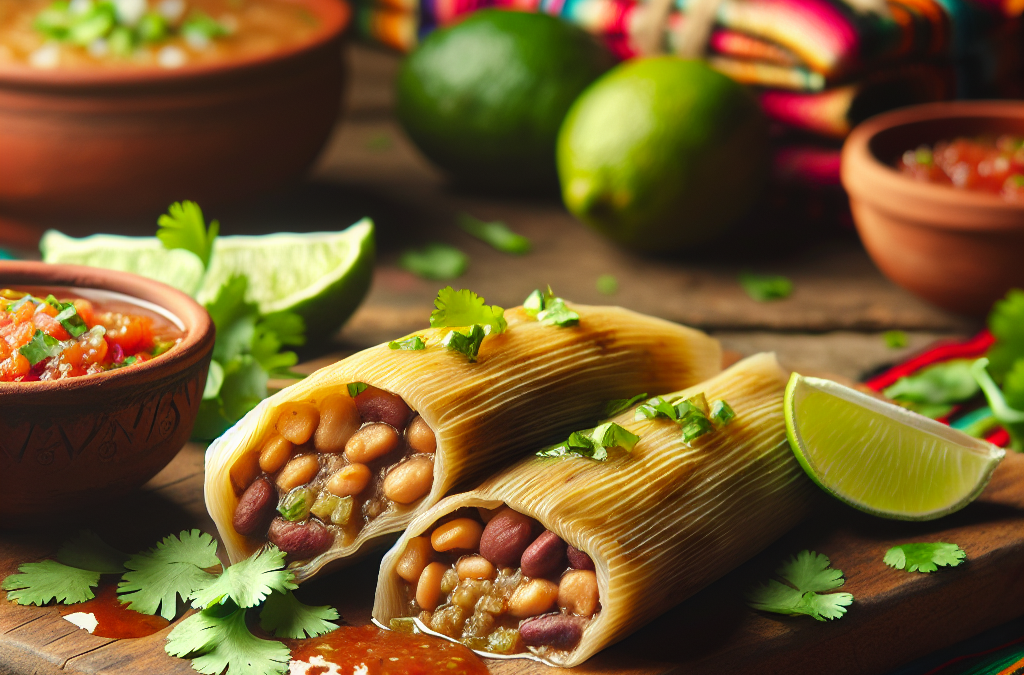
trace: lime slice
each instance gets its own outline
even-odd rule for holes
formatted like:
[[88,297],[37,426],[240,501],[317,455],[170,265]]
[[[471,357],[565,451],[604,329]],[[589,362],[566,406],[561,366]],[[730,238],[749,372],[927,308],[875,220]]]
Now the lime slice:
[[189,251],[165,249],[156,237],[130,237],[99,235],[76,239],[55,231],[44,233],[40,247],[45,262],[81,264],[132,272],[162,281],[194,296],[201,304],[213,299],[224,282],[234,274],[245,274],[249,280],[247,299],[258,303],[263,313],[287,310],[301,315],[306,321],[308,342],[315,344],[327,341],[354,311],[369,289],[375,257],[374,228],[372,221],[365,219],[341,232],[283,233],[261,236],[224,236],[216,238],[210,267],[205,276],[200,259]]
[[931,520],[959,510],[979,495],[1005,453],[1000,448],[925,417],[828,380],[802,376],[794,372],[787,386],[784,405],[788,440],[799,462],[813,481],[839,499],[856,508],[881,517],[905,520]]

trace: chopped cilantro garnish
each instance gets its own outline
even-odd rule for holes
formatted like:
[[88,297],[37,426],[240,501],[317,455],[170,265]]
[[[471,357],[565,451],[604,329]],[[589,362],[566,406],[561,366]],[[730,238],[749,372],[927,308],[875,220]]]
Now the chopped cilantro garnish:
[[134,355],[124,358],[121,362],[112,364],[107,370],[113,370],[122,368],[130,366],[134,364],[138,361],[138,357]]
[[505,253],[520,255],[528,253],[531,249],[531,243],[529,239],[510,230],[504,222],[486,222],[465,214],[460,214],[458,221],[459,226],[466,232],[490,245],[494,248]]
[[368,388],[368,384],[361,382],[347,383],[347,390],[350,397],[354,399],[356,397]]
[[545,291],[534,290],[523,303],[524,310],[529,314],[536,317],[540,322],[549,325],[555,325],[563,327],[577,325],[580,318],[578,314],[567,307],[563,299],[554,295],[549,285]]
[[500,334],[508,327],[504,315],[504,308],[486,305],[483,298],[467,289],[454,290],[450,285],[439,291],[434,303],[435,307],[430,316],[430,327],[467,327],[475,325],[490,327],[489,334]]
[[219,223],[214,219],[207,229],[201,208],[195,202],[184,201],[171,204],[167,214],[159,216],[157,236],[167,249],[184,249],[197,255],[206,267],[209,264],[213,249],[213,243],[219,233]]
[[446,334],[441,343],[447,350],[458,352],[466,356],[471,363],[476,361],[483,340],[487,333],[484,327],[479,324],[476,324],[467,329],[461,330],[453,330]]
[[7,590],[8,599],[23,605],[33,604],[41,606],[53,600],[63,603],[72,604],[92,599],[95,595],[92,589],[99,584],[100,573],[66,565],[53,560],[46,560],[35,563],[24,563],[18,567],[18,573],[7,576],[0,585],[2,589]]
[[634,448],[640,437],[617,424],[609,422],[601,425],[592,430],[588,430],[573,432],[565,442],[544,449],[536,453],[539,457],[561,457],[571,455],[576,455],[604,462],[608,457],[608,449],[615,447],[620,447],[628,452]]
[[14,312],[19,309],[28,302],[32,302],[36,304],[43,302],[43,301],[27,294],[7,305],[6,310],[8,312]]
[[[59,310],[58,314],[54,317],[67,331],[71,337],[76,338],[88,330],[86,323],[78,313],[75,305],[71,302],[59,303],[52,295],[47,298],[47,302],[55,307]],[[52,298],[54,302],[50,302]]]
[[640,401],[647,397],[647,393],[642,393],[628,399],[617,399],[608,401],[605,405],[604,417],[612,417],[630,408]]
[[709,406],[704,393],[701,392],[686,399],[680,399],[674,402],[668,400],[663,397],[654,397],[636,408],[634,415],[636,421],[661,417],[669,419],[679,424],[684,442],[688,443],[729,423],[735,416],[733,409],[724,401],[720,400],[715,402],[714,406]]
[[955,544],[940,542],[932,543],[914,543],[898,545],[891,548],[885,553],[883,560],[885,564],[896,569],[914,572],[930,573],[936,571],[939,566],[946,566],[955,567],[961,564],[966,557],[966,552]]
[[693,415],[687,422],[682,425],[682,437],[685,443],[689,443],[702,436],[714,431],[714,427],[709,419],[702,415]]
[[741,285],[748,296],[757,301],[762,302],[786,298],[792,293],[793,285],[789,279],[783,276],[775,275],[762,275],[745,273],[740,275],[739,280]]
[[128,604],[129,608],[147,614],[158,614],[171,621],[176,613],[177,597],[187,600],[195,591],[209,584],[216,577],[204,570],[221,564],[216,555],[217,544],[210,535],[196,530],[182,532],[179,536],[170,535],[158,543],[155,547],[130,557],[124,565],[130,571],[124,574],[118,588],[120,600]]
[[291,590],[284,592],[273,592],[264,602],[260,615],[260,628],[280,638],[300,639],[320,635],[335,629],[337,624],[329,623],[340,618],[337,610],[329,606],[310,606],[303,603],[296,598]]
[[711,406],[709,418],[718,427],[725,426],[735,418],[736,414],[730,405],[725,400],[716,400]]
[[450,245],[435,242],[427,245],[422,249],[418,250],[412,249],[405,251],[400,257],[398,263],[400,267],[422,278],[433,280],[443,280],[454,279],[464,274],[468,267],[469,260],[465,253]]
[[830,568],[830,558],[805,549],[782,564],[776,572],[786,583],[773,579],[751,591],[747,596],[748,603],[752,608],[762,611],[791,615],[808,615],[820,621],[841,618],[855,598],[849,593],[822,593],[844,585],[843,571]]
[[37,329],[29,342],[19,348],[19,353],[29,361],[30,365],[34,366],[46,359],[58,356],[63,350],[60,341],[45,333]]
[[597,291],[604,295],[614,295],[618,290],[618,281],[613,275],[605,274],[598,277],[596,284]]
[[904,331],[896,330],[893,330],[883,333],[883,339],[887,347],[891,349],[897,349],[906,347],[908,343],[907,336]]
[[425,343],[421,337],[416,336],[399,341],[392,341],[388,343],[389,349],[394,350],[409,350],[413,351],[424,350],[426,347]]
[[184,37],[194,39],[198,38],[208,40],[226,36],[230,34],[230,30],[225,26],[208,15],[202,12],[197,11],[184,21],[181,26],[180,31]]

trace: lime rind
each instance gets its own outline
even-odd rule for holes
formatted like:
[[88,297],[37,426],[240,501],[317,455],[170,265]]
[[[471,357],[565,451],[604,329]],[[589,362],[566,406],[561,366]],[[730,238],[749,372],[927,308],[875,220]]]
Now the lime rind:
[[[1005,453],[1002,449],[923,416],[828,380],[806,377],[794,372],[786,388],[785,413],[787,439],[798,461],[812,481],[837,498],[855,508],[884,518],[915,521],[935,519],[962,509],[981,493]],[[800,408],[813,409],[813,414],[800,420]]]

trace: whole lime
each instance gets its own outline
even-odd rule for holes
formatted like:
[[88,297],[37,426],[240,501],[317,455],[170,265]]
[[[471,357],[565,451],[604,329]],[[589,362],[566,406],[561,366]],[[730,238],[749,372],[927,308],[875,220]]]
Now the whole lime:
[[462,181],[512,187],[556,186],[555,145],[559,128],[571,104],[588,85],[613,65],[614,60],[607,48],[579,28],[549,15],[513,11],[479,10],[456,25],[434,31],[403,63],[397,81],[397,108],[400,121],[411,139],[429,159]]
[[621,65],[604,75],[579,97],[565,119],[558,139],[557,158],[563,198],[568,209],[578,218],[626,247],[648,252],[673,252],[700,244],[721,234],[743,216],[760,196],[769,171],[768,125],[755,97],[747,89],[698,61],[668,57],[641,58]]

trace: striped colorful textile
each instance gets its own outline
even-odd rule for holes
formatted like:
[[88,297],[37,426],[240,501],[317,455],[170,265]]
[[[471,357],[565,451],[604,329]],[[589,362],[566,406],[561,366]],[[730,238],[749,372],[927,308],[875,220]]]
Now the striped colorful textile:
[[1024,675],[1024,619],[1018,619],[985,632],[980,635],[943,649],[888,674],[891,675]]

